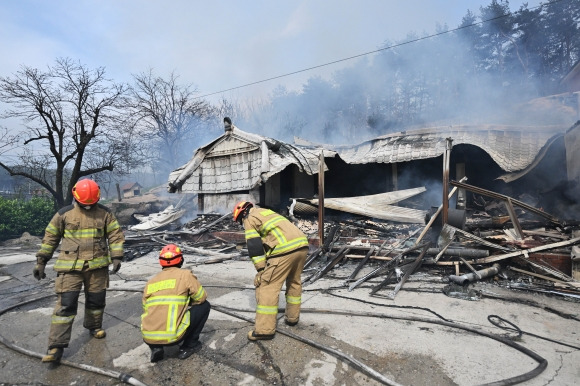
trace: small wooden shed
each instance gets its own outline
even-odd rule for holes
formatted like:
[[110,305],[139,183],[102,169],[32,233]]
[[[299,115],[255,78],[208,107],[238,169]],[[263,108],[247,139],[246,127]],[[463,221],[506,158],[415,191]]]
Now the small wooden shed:
[[123,185],[121,189],[123,198],[128,198],[141,195],[141,191],[142,187],[138,182],[131,182],[124,185]]

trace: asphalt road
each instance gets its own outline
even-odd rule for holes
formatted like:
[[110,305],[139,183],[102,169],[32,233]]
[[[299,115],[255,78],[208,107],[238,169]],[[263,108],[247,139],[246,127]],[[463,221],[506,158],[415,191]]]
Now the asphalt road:
[[[108,385],[125,384],[116,375],[124,373],[133,384],[160,385],[368,385],[390,384],[413,385],[471,385],[495,382],[537,372],[525,385],[575,385],[580,378],[580,303],[556,297],[527,293],[498,286],[491,280],[471,285],[472,299],[445,295],[446,273],[426,267],[412,276],[393,301],[385,297],[387,290],[370,297],[370,283],[349,291],[340,284],[354,270],[354,262],[335,268],[332,273],[304,288],[302,317],[298,326],[290,327],[279,321],[277,337],[272,341],[250,342],[245,336],[251,328],[254,315],[253,267],[248,260],[233,260],[215,264],[203,264],[200,256],[186,256],[187,267],[192,268],[206,289],[213,308],[201,337],[204,347],[200,352],[185,360],[177,359],[177,346],[167,350],[165,360],[155,364],[149,363],[149,348],[142,342],[139,328],[141,309],[141,291],[146,280],[159,270],[155,252],[124,263],[118,275],[112,275],[104,321],[108,336],[102,340],[94,340],[82,326],[83,306],[79,307],[70,347],[65,350],[62,364],[58,366],[42,364],[39,358],[46,350],[48,328],[55,298],[52,294],[55,274],[50,264],[47,270],[48,278],[39,282],[32,277],[35,249],[2,248],[0,256],[0,337],[6,344],[0,344],[0,384],[71,385]],[[518,326],[524,332],[519,339],[515,332],[500,329],[489,322],[488,315],[497,315]],[[368,267],[359,273],[359,278],[372,268]]]

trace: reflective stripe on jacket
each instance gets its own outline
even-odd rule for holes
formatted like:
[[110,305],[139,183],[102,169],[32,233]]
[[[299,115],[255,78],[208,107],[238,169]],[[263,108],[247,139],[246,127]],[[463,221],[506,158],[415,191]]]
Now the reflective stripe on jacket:
[[82,269],[86,261],[89,269],[95,269],[105,267],[111,263],[111,259],[123,259],[123,252],[124,236],[118,221],[110,210],[102,205],[98,204],[87,210],[81,207],[75,203],[61,209],[55,214],[46,228],[41,247],[36,256],[46,262],[51,259],[60,242],[60,252],[54,265],[55,271],[62,272]]
[[187,306],[203,303],[207,297],[206,291],[191,271],[174,267],[164,268],[164,269],[147,282],[143,294],[143,313],[141,317],[141,328],[143,339],[148,344],[170,344],[178,341],[182,338],[190,324],[190,314]]
[[[264,267],[267,258],[282,255],[301,248],[308,247],[308,242],[307,238],[302,231],[286,218],[269,209],[252,207],[243,222],[245,230],[245,236],[252,261],[257,269]],[[263,253],[249,246],[259,237],[264,247]]]

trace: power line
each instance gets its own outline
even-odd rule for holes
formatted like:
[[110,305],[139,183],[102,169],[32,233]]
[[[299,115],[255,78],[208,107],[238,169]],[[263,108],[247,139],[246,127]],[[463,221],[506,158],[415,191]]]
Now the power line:
[[[253,82],[203,95],[195,98],[196,99],[205,98],[214,95],[258,84],[263,83],[309,71],[343,62],[384,51],[425,40],[479,25],[513,15],[520,13],[522,11],[517,11],[515,12],[510,12],[506,14],[498,16],[478,22],[433,34],[403,42],[395,44],[375,50],[348,57],[299,70]],[[528,9],[526,10],[530,11],[560,2],[565,0],[554,0]]]

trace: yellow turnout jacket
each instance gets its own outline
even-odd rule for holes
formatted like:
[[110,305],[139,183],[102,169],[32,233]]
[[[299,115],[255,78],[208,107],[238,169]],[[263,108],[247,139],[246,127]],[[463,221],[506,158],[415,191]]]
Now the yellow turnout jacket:
[[207,297],[206,291],[192,272],[188,270],[175,267],[167,267],[147,282],[144,291],[142,300],[143,304],[143,313],[141,317],[141,328],[143,339],[148,344],[170,344],[176,342],[182,338],[190,324],[190,314],[188,310],[188,306],[203,303]]
[[243,221],[243,225],[245,230],[245,238],[247,243],[249,255],[256,269],[259,270],[265,267],[267,258],[281,256],[301,248],[308,247],[308,242],[307,238],[302,231],[286,218],[271,210],[257,207],[252,207]]
[[36,255],[39,262],[45,263],[51,259],[60,242],[60,252],[54,265],[54,269],[58,272],[64,272],[74,270],[82,270],[86,260],[89,270],[106,267],[110,264],[112,259],[123,259],[123,253],[124,235],[117,220],[111,211],[105,206],[98,204],[87,210],[74,203],[59,210],[53,217],[46,228],[40,249]]

